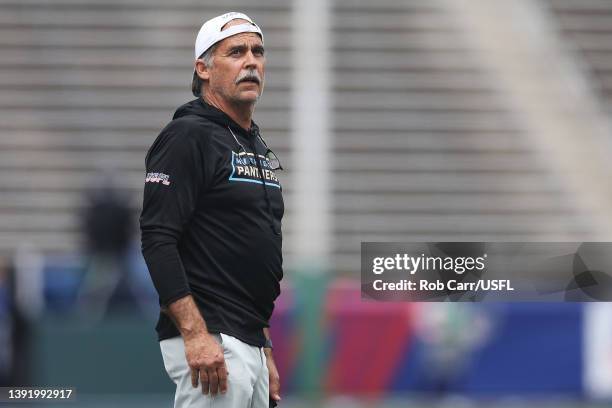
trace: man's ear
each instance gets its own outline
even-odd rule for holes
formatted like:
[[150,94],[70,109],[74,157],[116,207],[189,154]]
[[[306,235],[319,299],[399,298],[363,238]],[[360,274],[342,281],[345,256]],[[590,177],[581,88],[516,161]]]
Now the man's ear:
[[203,80],[208,80],[210,77],[209,69],[206,65],[203,60],[199,59],[195,61],[195,70],[198,76]]

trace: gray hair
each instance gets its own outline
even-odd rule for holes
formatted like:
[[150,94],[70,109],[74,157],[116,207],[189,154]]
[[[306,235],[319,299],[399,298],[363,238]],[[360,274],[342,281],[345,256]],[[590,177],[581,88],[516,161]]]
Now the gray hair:
[[[201,97],[203,93],[203,87],[205,83],[197,74],[198,73],[194,71],[192,82],[192,94],[197,97]],[[200,56],[198,59],[202,59],[207,68],[211,68],[213,61],[213,55],[219,44],[215,44],[212,46],[202,54]]]

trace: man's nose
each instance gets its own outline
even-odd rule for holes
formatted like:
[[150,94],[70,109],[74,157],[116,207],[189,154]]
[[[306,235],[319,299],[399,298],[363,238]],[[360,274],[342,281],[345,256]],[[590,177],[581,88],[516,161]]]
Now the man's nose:
[[257,59],[251,50],[250,50],[246,53],[245,58],[245,68],[252,69],[257,68],[257,67],[259,63]]

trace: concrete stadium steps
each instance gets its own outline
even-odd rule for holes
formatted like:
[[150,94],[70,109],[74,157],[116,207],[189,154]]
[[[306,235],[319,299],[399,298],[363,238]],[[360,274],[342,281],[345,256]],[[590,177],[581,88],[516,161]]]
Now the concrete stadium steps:
[[[153,27],[94,28],[81,26],[73,27],[45,27],[36,30],[36,35],[32,35],[31,27],[25,26],[19,26],[12,28],[0,28],[0,45],[9,48],[20,48],[24,47],[45,48],[52,47],[78,49],[82,48],[99,49],[117,48],[121,50],[129,49],[148,50],[173,49],[192,51],[190,44],[195,40],[195,34],[187,27],[165,29],[162,35],[158,35],[158,29]],[[283,49],[286,45],[280,37],[274,36],[275,31],[284,31],[287,27],[272,27],[265,32],[270,35],[270,42],[266,40],[265,47],[271,50]],[[177,43],[185,45],[177,47]]]
[[[103,110],[118,110],[129,109],[151,110],[162,112],[164,117],[171,117],[172,113],[168,111],[167,102],[159,99],[159,90],[146,87],[139,89],[120,89],[116,90],[104,88],[93,90],[85,90],[81,88],[59,90],[52,92],[42,92],[36,89],[21,90],[13,89],[7,89],[0,94],[0,109],[44,109]],[[264,110],[274,110],[285,109],[286,97],[287,90],[282,90],[265,89],[265,96],[258,107]],[[184,91],[167,90],[163,92],[165,98],[172,101],[176,101],[177,107],[184,99]]]
[[[468,193],[496,192],[503,193],[550,192],[557,191],[560,195],[564,192],[561,186],[557,187],[548,184],[552,181],[550,177],[536,177],[529,175],[521,179],[514,177],[504,177],[497,174],[480,174],[474,173],[458,174],[454,172],[437,173],[431,172],[408,174],[373,174],[363,171],[336,175],[336,182],[337,190],[345,192],[378,192],[382,200],[387,192],[391,193],[402,191],[441,193],[445,192]],[[375,217],[382,214],[370,214]]]
[[[148,69],[145,74],[141,68],[137,69],[110,70],[105,68],[91,68],[85,70],[81,67],[52,69],[42,69],[31,66],[30,67],[7,71],[0,71],[0,86],[12,89],[22,87],[31,89],[35,87],[64,88],[113,88],[134,89],[152,87],[162,90],[166,88],[177,88],[186,86],[190,87],[193,71],[185,69]],[[266,83],[266,87],[272,90],[287,90],[289,80],[287,72],[279,72],[275,73],[275,69],[270,69],[269,74],[277,78]]]
[[[358,167],[359,171],[376,173],[385,172],[392,172],[396,174],[425,172],[435,168],[437,174],[446,172],[461,173],[479,172],[504,173],[514,176],[522,174],[535,175],[546,174],[546,168],[542,165],[534,168],[530,168],[534,158],[513,154],[461,153],[425,153],[421,154],[413,152],[385,152],[381,154],[348,152],[335,154],[333,170],[339,173],[351,173]],[[143,171],[142,149],[136,149],[132,151],[73,151],[69,153],[49,150],[24,150],[17,155],[13,152],[0,152],[0,171],[7,169],[32,170],[72,170],[79,171],[96,170],[102,164],[115,170],[128,171]],[[101,159],[100,154],[109,156]]]
[[[534,174],[545,173],[546,169],[542,166],[531,169],[533,158],[514,154],[462,153],[445,153],[386,152],[382,154],[362,153],[348,152],[350,153],[340,153],[335,155],[334,168],[335,172],[353,172],[357,166],[362,171],[376,173],[380,172],[411,173],[426,172],[435,167],[437,174],[446,172],[461,173],[477,172],[508,173],[512,175],[529,173]],[[0,153],[0,162],[3,157]],[[56,161],[61,158],[56,156]],[[54,160],[51,156],[48,160]]]
[[[500,231],[512,233],[535,233],[545,231],[554,231],[563,235],[568,229],[558,223],[559,214],[540,214],[536,219],[529,214],[505,214],[501,217],[497,214],[490,215],[486,214],[423,214],[418,214],[381,214],[375,217],[365,217],[360,214],[344,214],[338,217],[337,224],[344,226],[341,232],[366,233],[377,233],[381,231],[387,233],[406,233],[405,225],[410,225],[413,230],[420,231],[427,231],[431,233],[451,233],[455,230],[459,236],[462,230],[472,233],[485,233],[494,234]],[[580,216],[574,216],[574,221],[584,221]]]
[[[374,152],[396,151],[412,152],[416,151],[431,152],[483,152],[528,154],[532,152],[533,147],[528,145],[527,140],[522,138],[517,138],[515,132],[505,130],[500,132],[484,132],[451,130],[446,132],[442,131],[432,131],[426,132],[422,130],[406,131],[388,131],[375,133],[356,129],[348,131],[335,131],[335,148],[339,151]],[[384,143],[381,142],[380,137],[384,138]],[[406,123],[407,128],[411,123]],[[411,104],[407,102],[407,107]]]
[[[179,69],[190,74],[192,73],[191,64],[193,53],[192,49],[174,47],[161,50],[152,50],[143,45],[143,48],[123,49],[119,47],[107,47],[98,49],[86,47],[75,48],[53,47],[52,49],[35,46],[30,48],[23,48],[3,47],[3,55],[6,59],[3,63],[3,67],[11,68],[16,67],[22,67],[31,68],[34,63],[44,66],[62,68],[66,67],[99,68],[135,70],[142,70],[145,62],[147,69]],[[275,62],[272,68],[276,67],[280,68],[287,67],[290,63],[284,58],[289,58],[289,51],[283,48],[276,50],[268,56],[268,62]],[[190,64],[184,63],[187,58]],[[192,78],[189,74],[189,83]],[[34,30],[35,26],[28,29]]]
[[561,181],[562,177],[536,152],[509,101],[497,82],[495,72],[490,72],[478,50],[474,50],[468,34],[443,1],[421,1],[417,13],[412,7],[418,2],[385,4],[379,8],[377,3],[360,0],[336,0],[334,4],[333,26],[334,86],[334,198],[333,202],[334,238],[333,263],[336,269],[354,275],[359,269],[360,241],[525,240],[529,241],[584,236],[589,233],[584,217],[578,211]]
[[85,197],[79,192],[60,192],[56,191],[46,192],[42,191],[38,192],[32,192],[15,191],[11,192],[3,192],[0,204],[0,211],[15,210],[30,211],[28,210],[41,211],[46,209],[52,211],[71,209],[80,209],[85,208],[86,202]]
[[[340,112],[345,111],[352,112],[356,111],[375,112],[379,111],[388,112],[407,109],[432,113],[437,112],[462,112],[477,111],[504,112],[505,108],[498,97],[460,94],[456,95],[446,95],[446,92],[437,94],[431,91],[420,91],[415,90],[408,93],[402,92],[385,92],[349,90],[343,91],[338,90],[335,94],[335,110]],[[372,101],[376,101],[377,106],[373,106]]]
[[0,18],[0,24],[10,27],[28,25],[48,27],[81,27],[85,26],[94,28],[117,27],[136,29],[149,27],[172,28],[186,30],[193,25],[201,26],[203,14],[215,16],[233,8],[238,9],[250,15],[262,26],[273,30],[279,27],[287,27],[289,20],[285,18],[290,10],[290,5],[283,1],[275,0],[260,0],[255,3],[241,0],[224,1],[222,5],[216,2],[191,0],[174,2],[121,0],[111,1],[89,0],[60,1],[46,0],[21,1],[0,1],[3,12]]
[[[4,147],[21,151],[25,149],[37,150],[43,147],[47,150],[59,150],[66,151],[96,149],[103,151],[124,150],[146,150],[154,141],[161,128],[151,128],[145,127],[141,129],[136,129],[127,133],[119,129],[91,129],[81,130],[77,128],[56,130],[44,129],[31,129],[25,130],[3,129],[0,133],[0,142]],[[274,145],[274,150],[285,151],[289,148],[289,142],[286,130],[266,130],[265,138],[274,138],[279,140],[278,146]],[[144,171],[144,154],[142,159]]]
[[[536,212],[546,213],[571,212],[573,208],[570,202],[556,201],[558,190],[553,191],[523,192],[523,200],[516,200],[518,192],[506,193],[491,191],[478,193],[470,192],[462,194],[450,191],[437,193],[427,192],[404,192],[388,193],[389,200],[381,200],[376,192],[364,193],[341,192],[337,193],[338,200],[334,202],[334,207],[346,214],[358,212],[364,209],[391,213],[398,212],[409,214],[425,213],[438,214],[460,213],[467,214],[518,214]],[[475,195],[480,201],[475,201]]]
[[580,61],[580,65],[587,71],[591,79],[590,84],[601,99],[609,114],[612,114],[612,3],[604,0],[545,0],[544,3],[549,9],[561,36],[567,46]]
[[[431,0],[382,1],[336,0],[330,3],[332,14],[332,174],[333,270],[355,275],[359,268],[360,241],[539,240],[583,236],[585,224],[561,182],[562,177],[539,158],[504,94],[495,84],[495,72],[489,72],[445,1]],[[86,205],[85,193],[94,186],[102,168],[116,169],[118,186],[129,196],[135,217],[140,208],[145,152],[177,106],[190,99],[192,43],[203,19],[231,9],[243,10],[264,27],[268,60],[266,90],[255,115],[264,136],[287,170],[279,174],[286,196],[286,226],[292,216],[290,110],[292,81],[291,2],[280,0],[230,0],[221,4],[208,0],[183,0],[170,3],[159,0],[0,0],[0,195],[0,251],[13,249],[27,241],[46,251],[69,251],[83,247],[79,215]],[[285,226],[284,239],[290,241],[295,231]],[[284,252],[287,267],[292,266],[292,253]]]
[[[12,170],[3,170],[0,185],[3,192],[27,192],[31,191],[42,192],[63,191],[71,192],[80,191],[84,192],[94,187],[100,176],[100,170],[81,171],[67,170]],[[120,189],[124,190],[135,189],[141,189],[144,181],[144,170],[127,172],[127,171],[120,172],[115,185]]]
[[231,9],[243,10],[265,28],[268,66],[265,96],[259,105],[256,120],[262,124],[263,136],[283,161],[288,161],[289,138],[290,44],[289,28],[291,5],[281,0],[263,0],[256,3],[229,0],[221,4],[211,1],[180,1],[176,2],[128,0],[64,0],[54,1],[36,0],[10,1],[0,0],[0,53],[3,57],[0,69],[0,245],[0,251],[11,251],[27,241],[45,251],[72,251],[82,247],[83,237],[80,232],[80,214],[86,206],[86,193],[100,183],[105,171],[112,170],[119,188],[128,196],[136,219],[141,205],[145,153],[161,129],[170,119],[176,107],[192,98],[190,88],[192,74],[193,42],[203,20]]
[[[475,172],[460,173],[451,171],[435,173],[409,172],[389,176],[383,172],[353,171],[349,170],[336,174],[336,193],[378,193],[381,200],[394,199],[394,194],[405,191],[409,191],[415,194],[424,193],[467,193],[477,195],[484,193],[515,194],[523,199],[530,199],[525,194],[544,192],[548,194],[556,193],[560,195],[565,191],[561,185],[554,186],[554,179],[545,174],[527,174],[523,179],[497,174],[479,174]],[[3,170],[0,186],[6,193],[26,192],[32,190],[39,192],[52,192],[56,190],[72,192],[91,189],[95,182],[100,180],[100,173],[96,170],[85,171],[67,170]],[[122,171],[117,179],[117,185],[120,189],[138,192],[142,187],[144,173],[140,171]],[[293,192],[289,185],[284,191],[289,194]],[[282,175],[281,182],[285,182]],[[291,211],[290,206],[286,211]]]
[[[119,130],[131,131],[144,129],[152,131],[152,142],[162,128],[171,120],[174,109],[156,111],[151,109],[146,110],[138,109],[81,109],[77,108],[73,109],[42,109],[38,110],[26,109],[13,109],[7,108],[0,111],[0,124],[0,129],[49,129],[53,130],[76,129]],[[256,119],[268,125],[262,128],[276,124],[277,128],[287,124],[286,113],[275,110],[262,110]]]

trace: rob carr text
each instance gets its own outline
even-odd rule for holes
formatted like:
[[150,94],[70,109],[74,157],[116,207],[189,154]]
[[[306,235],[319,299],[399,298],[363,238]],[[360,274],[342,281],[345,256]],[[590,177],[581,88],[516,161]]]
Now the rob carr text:
[[476,281],[468,282],[463,282],[452,279],[447,281],[438,280],[430,281],[422,279],[417,282],[404,279],[396,282],[385,282],[382,280],[375,280],[372,285],[374,290],[379,291],[460,291],[514,291],[510,280],[492,279],[480,279]]

